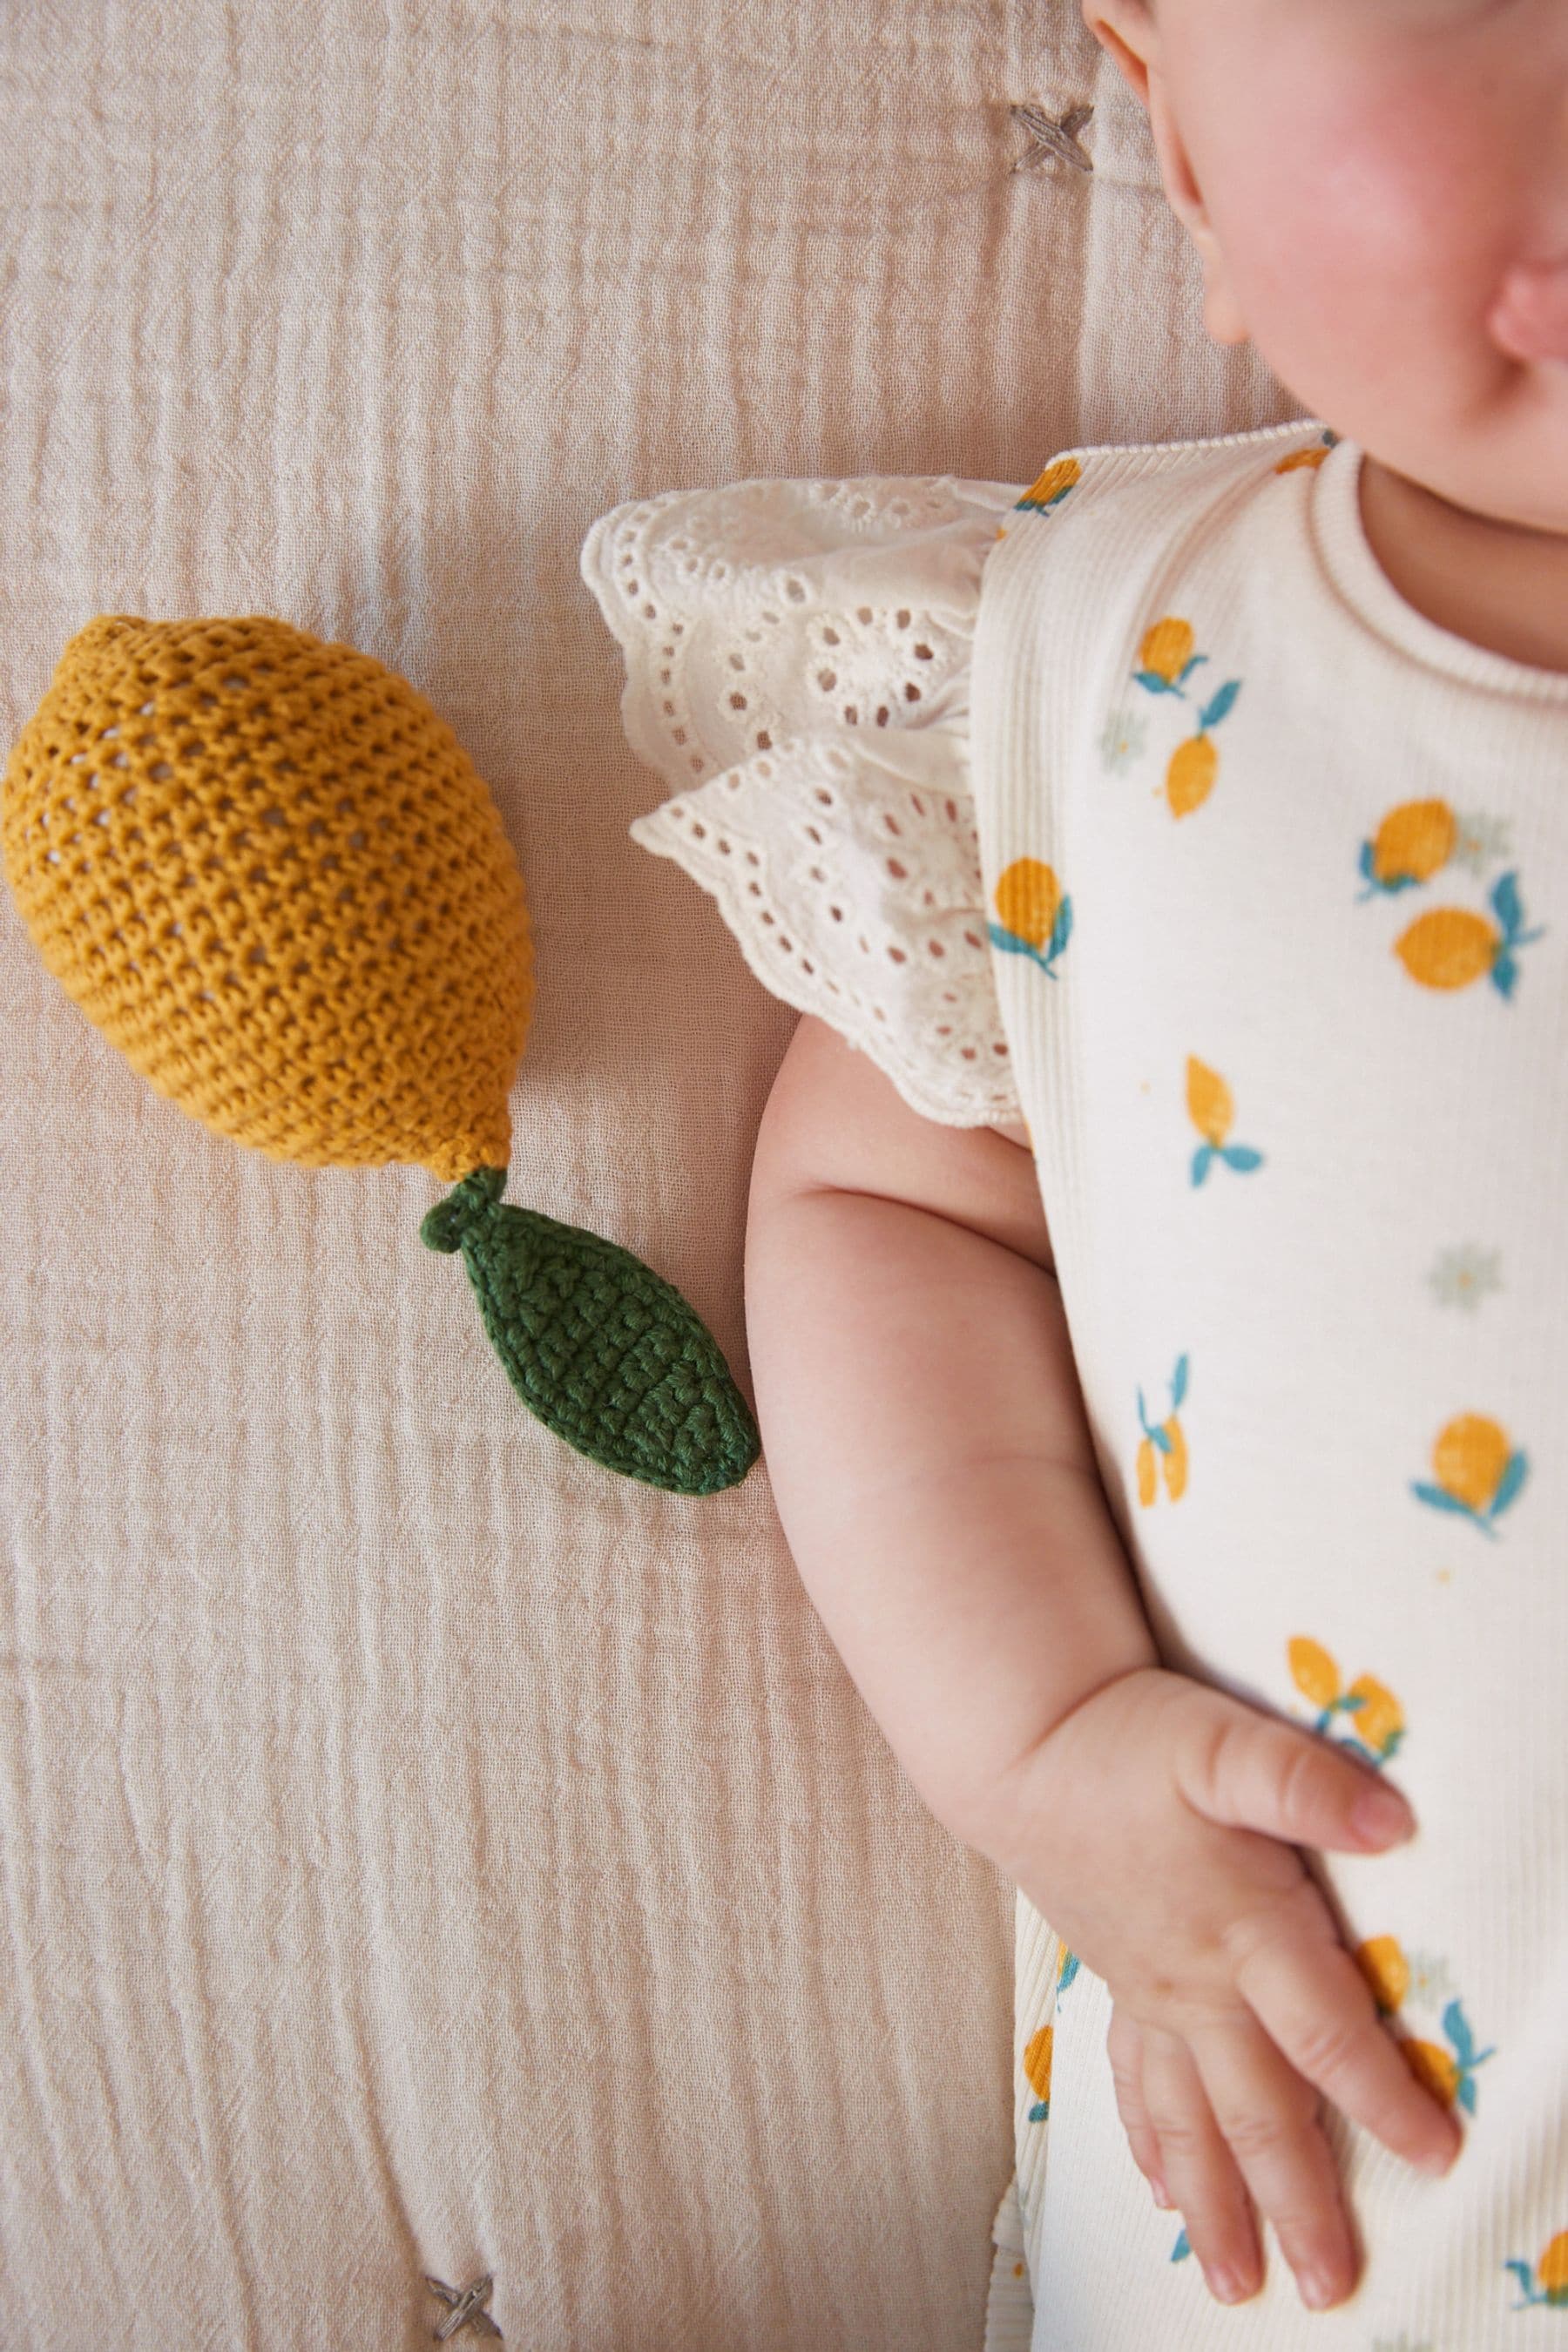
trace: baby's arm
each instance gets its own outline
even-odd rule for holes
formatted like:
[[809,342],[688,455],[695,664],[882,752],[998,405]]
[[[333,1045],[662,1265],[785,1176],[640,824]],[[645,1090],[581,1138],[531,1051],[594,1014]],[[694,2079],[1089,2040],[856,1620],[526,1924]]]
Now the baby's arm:
[[916,1116],[875,1066],[810,1015],[801,1020],[765,1108],[753,1160],[746,1250],[747,1331],[772,1489],[800,1573],[850,1674],[921,1795],[948,1829],[973,1844],[998,1783],[1053,1724],[1093,1690],[1158,1655],[1094,1470],[1034,1165],[1024,1134],[942,1127]]
[[1113,1993],[1119,2098],[1140,2167],[1168,2180],[1212,2286],[1226,2270],[1249,2293],[1259,2273],[1247,2187],[1272,2219],[1294,2269],[1325,2273],[1334,2301],[1354,2283],[1355,2257],[1312,2083],[1412,2161],[1452,2158],[1455,2130],[1405,2068],[1291,1841],[1363,1852],[1409,1831],[1352,1827],[1354,1801],[1392,1790],[1335,1748],[1163,1668],[1097,1475],[1027,1139],[921,1120],[868,1060],[806,1016],[783,1063],[759,1132],[746,1240],[747,1330],[769,1475],[795,1563],[842,1658],[919,1792],[944,1826],[1008,1872]]

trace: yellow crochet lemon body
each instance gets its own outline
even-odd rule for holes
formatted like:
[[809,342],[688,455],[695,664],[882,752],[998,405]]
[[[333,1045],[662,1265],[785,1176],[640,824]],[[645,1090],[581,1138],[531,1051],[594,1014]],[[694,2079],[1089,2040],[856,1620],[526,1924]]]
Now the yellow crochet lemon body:
[[510,1160],[508,1095],[524,1045],[533,997],[533,960],[522,877],[488,791],[451,731],[415,688],[372,656],[265,616],[159,622],[106,614],[70,640],[38,709],[16,742],[6,773],[1,844],[11,889],[44,961],[74,1000],[156,1089],[219,1132],[276,1157],[314,1165],[422,1164],[448,1183]]
[[0,840],[10,887],[43,961],[80,1008],[160,1093],[234,1141],[306,1165],[420,1164],[455,1189],[421,1221],[428,1248],[462,1256],[489,1338],[524,1405],[567,1443],[616,1473],[694,1496],[738,1483],[761,1451],[757,1428],[712,1336],[680,1294],[619,1244],[501,1199],[510,1151],[510,1090],[525,1044],[533,995],[533,957],[522,877],[489,793],[451,731],[407,680],[362,652],[262,615],[160,623],[105,614],[77,633],[8,761]]

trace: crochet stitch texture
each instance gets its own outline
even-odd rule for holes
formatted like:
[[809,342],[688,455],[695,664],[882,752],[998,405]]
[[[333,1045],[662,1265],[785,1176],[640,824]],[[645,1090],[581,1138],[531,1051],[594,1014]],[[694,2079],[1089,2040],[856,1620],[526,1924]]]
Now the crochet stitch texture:
[[220,1132],[276,1157],[312,1165],[421,1164],[448,1183],[510,1160],[509,1092],[527,1035],[535,984],[523,879],[488,791],[450,730],[413,686],[370,656],[266,616],[166,622],[104,614],[69,640],[43,700],[14,746],[6,774],[0,845],[13,893],[45,963],[84,1011],[156,1089]]

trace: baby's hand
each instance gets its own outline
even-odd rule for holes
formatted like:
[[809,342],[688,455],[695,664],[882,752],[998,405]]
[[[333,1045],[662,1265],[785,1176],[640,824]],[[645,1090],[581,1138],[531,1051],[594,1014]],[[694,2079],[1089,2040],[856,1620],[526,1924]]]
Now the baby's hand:
[[1018,1772],[1006,1831],[987,1846],[1068,1947],[1108,1987],[1115,2007],[1108,2042],[1121,2114],[1141,2171],[1179,2207],[1211,2290],[1222,2303],[1244,2300],[1261,2284],[1261,2258],[1251,2200],[1270,2218],[1306,2304],[1319,2308],[1342,2300],[1354,2286],[1358,2263],[1334,2161],[1319,2120],[1320,2090],[1398,2155],[1426,2171],[1444,2172],[1460,2146],[1457,2126],[1406,2065],[1295,1845],[1367,1853],[1396,1843],[1415,1828],[1407,1806],[1373,1771],[1331,1745],[1188,1678],[1152,1666],[1123,1675],[1068,1713]]

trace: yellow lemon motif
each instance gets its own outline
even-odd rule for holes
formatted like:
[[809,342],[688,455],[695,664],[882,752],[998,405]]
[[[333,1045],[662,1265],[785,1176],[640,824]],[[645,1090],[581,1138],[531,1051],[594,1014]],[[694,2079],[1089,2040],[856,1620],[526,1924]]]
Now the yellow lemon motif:
[[[1244,682],[1235,677],[1221,684],[1197,709],[1195,734],[1179,745],[1167,762],[1164,791],[1173,814],[1179,818],[1199,808],[1212,793],[1217,772],[1217,753],[1210,730],[1230,712]],[[1141,643],[1135,682],[1153,695],[1172,694],[1187,700],[1186,680],[1210,656],[1194,652],[1194,631],[1188,620],[1166,614],[1147,629]]]
[[1142,641],[1139,657],[1142,667],[1173,684],[1186,667],[1194,650],[1194,633],[1191,623],[1174,616],[1164,616],[1150,627]]
[[1459,2079],[1458,2064],[1452,2055],[1439,2045],[1423,2040],[1402,2039],[1397,2045],[1408,2066],[1418,2081],[1445,2105],[1452,2105]]
[[1400,1706],[1384,1685],[1372,1676],[1363,1675],[1351,1684],[1347,1696],[1362,1702],[1350,1717],[1352,1735],[1370,1749],[1379,1753],[1386,1751],[1405,1727]]
[[1018,504],[1023,508],[1044,509],[1058,501],[1081,478],[1081,468],[1077,458],[1067,457],[1056,459],[1044,469]]
[[1068,947],[1073,926],[1073,902],[1063,889],[1053,868],[1041,859],[1025,856],[1012,861],[1003,871],[994,888],[994,902],[1001,921],[987,924],[990,944],[1005,953],[1026,955],[1055,980],[1057,963]]
[[1321,1735],[1328,1732],[1333,1717],[1343,1715],[1349,1730],[1349,1743],[1366,1748],[1374,1762],[1385,1762],[1395,1751],[1405,1727],[1400,1704],[1379,1680],[1364,1674],[1342,1691],[1337,1663],[1319,1643],[1300,1635],[1288,1642],[1287,1654],[1292,1681],[1321,1712],[1314,1730]]
[[1568,2230],[1555,2234],[1538,2262],[1536,2273],[1539,2284],[1547,2294],[1568,2294]]
[[1425,986],[1444,991],[1467,986],[1490,971],[1502,944],[1502,935],[1493,924],[1472,911],[1454,907],[1431,909],[1413,922],[1394,943],[1394,950],[1411,977]]
[[1051,937],[1063,895],[1057,877],[1049,865],[1029,856],[1013,861],[1001,875],[994,893],[996,910],[1005,928],[1037,950],[1044,949]]
[[1169,762],[1166,778],[1166,794],[1173,814],[1178,818],[1197,809],[1208,798],[1217,773],[1218,759],[1216,747],[1210,736],[1201,732],[1179,744]]
[[1188,1479],[1188,1449],[1178,1414],[1188,1391],[1189,1358],[1185,1352],[1177,1360],[1170,1385],[1170,1412],[1168,1417],[1156,1425],[1149,1420],[1141,1386],[1137,1393],[1139,1417],[1144,1433],[1136,1455],[1140,1501],[1146,1506],[1154,1503],[1160,1465],[1163,1462],[1166,1489],[1173,1503],[1182,1497]]
[[1536,2265],[1533,2279],[1530,2263],[1521,2259],[1510,2259],[1503,2267],[1513,2273],[1522,2293],[1522,2301],[1511,2307],[1520,2309],[1531,2305],[1542,2305],[1561,2309],[1568,2305],[1568,2229],[1553,2236]]
[[1054,2027],[1048,2023],[1033,2034],[1024,2052],[1023,2063],[1026,2079],[1041,2104],[1048,2103],[1051,2083],[1054,2041]]
[[1385,885],[1398,879],[1426,880],[1447,863],[1452,853],[1458,830],[1453,811],[1440,798],[1403,803],[1385,815],[1373,841],[1372,867],[1375,880]]
[[1224,1144],[1234,1119],[1234,1099],[1224,1079],[1194,1056],[1187,1056],[1186,1098],[1189,1114],[1199,1133],[1217,1150]]
[[1321,1709],[1331,1706],[1340,1694],[1340,1678],[1336,1663],[1322,1646],[1307,1636],[1291,1638],[1288,1647],[1288,1657],[1292,1680],[1307,1698]]
[[1434,1450],[1433,1464],[1437,1485],[1475,1511],[1481,1512],[1491,1503],[1513,1454],[1508,1437],[1496,1422],[1485,1415],[1465,1414],[1448,1423],[1440,1434]]
[[1195,1187],[1205,1183],[1216,1160],[1243,1173],[1262,1166],[1264,1155],[1253,1147],[1227,1143],[1235,1116],[1233,1096],[1224,1077],[1191,1054],[1186,1061],[1186,1101],[1189,1116],[1203,1139],[1191,1161],[1191,1183]]
[[1388,2014],[1399,2010],[1408,1992],[1410,1980],[1409,1966],[1399,1942],[1394,1936],[1381,1936],[1363,1942],[1354,1956],[1381,2011]]

